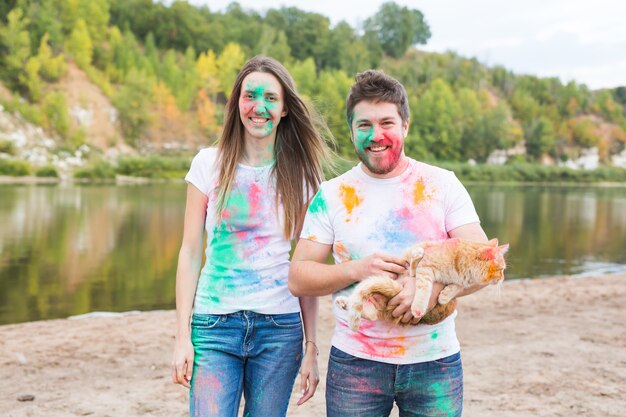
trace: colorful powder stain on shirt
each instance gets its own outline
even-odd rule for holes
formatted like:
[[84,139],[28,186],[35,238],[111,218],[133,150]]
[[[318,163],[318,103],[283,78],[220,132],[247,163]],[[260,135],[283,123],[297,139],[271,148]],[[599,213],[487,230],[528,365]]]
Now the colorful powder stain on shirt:
[[[342,201],[346,209],[348,215],[350,215],[355,207],[359,206],[362,200],[357,193],[355,187],[343,184],[339,188]],[[346,222],[350,222],[350,217],[346,218]]]
[[[399,336],[387,339],[375,339],[367,336],[359,331],[352,334],[352,336],[356,342],[360,345],[360,349],[364,354],[376,357],[403,357],[406,353],[406,336]],[[365,320],[361,322],[361,330],[366,330],[374,325],[374,323]],[[344,323],[338,322],[338,326]]]
[[249,212],[249,216],[253,218],[260,208],[260,204],[261,190],[260,186],[256,183],[251,183],[248,190]]
[[344,245],[340,242],[335,242],[333,245],[333,251],[336,255],[337,257],[340,261],[340,263],[348,261],[353,260],[353,257]]
[[327,211],[327,207],[326,202],[321,192],[318,192],[314,197],[309,206],[308,211],[314,214],[321,213],[326,213]]
[[416,206],[427,199],[427,197],[425,193],[425,186],[422,180],[419,180],[415,182],[413,190],[413,201]]
[[418,215],[417,211],[405,207],[400,209],[391,211],[379,219],[379,225],[372,233],[372,240],[377,240],[386,243],[386,248],[388,252],[402,253],[404,249],[414,244],[417,239],[419,228],[423,226],[417,217]]

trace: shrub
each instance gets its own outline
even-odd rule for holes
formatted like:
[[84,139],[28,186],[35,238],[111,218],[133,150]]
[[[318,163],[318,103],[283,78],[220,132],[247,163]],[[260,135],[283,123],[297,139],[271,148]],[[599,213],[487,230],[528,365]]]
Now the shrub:
[[80,179],[102,180],[111,179],[115,179],[115,171],[114,167],[110,164],[104,161],[100,160],[86,167],[79,169],[74,173],[74,177]]
[[21,160],[0,158],[0,175],[15,176],[26,176],[31,174],[32,170],[31,165],[27,161]]
[[59,177],[57,169],[53,166],[51,165],[47,165],[42,167],[41,167],[36,170],[35,175],[38,177],[50,177],[57,178]]

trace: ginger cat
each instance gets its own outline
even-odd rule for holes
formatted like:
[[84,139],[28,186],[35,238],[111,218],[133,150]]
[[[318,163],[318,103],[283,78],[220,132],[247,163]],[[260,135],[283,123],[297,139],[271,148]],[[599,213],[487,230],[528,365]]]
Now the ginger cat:
[[[421,242],[409,248],[405,253],[404,257],[409,264],[409,276],[416,278],[416,291],[411,307],[411,312],[415,318],[421,318],[419,324],[437,324],[455,311],[457,303],[455,296],[464,289],[476,284],[497,284],[503,282],[506,265],[504,257],[509,248],[508,244],[498,246],[497,238],[485,243],[473,242],[458,238],[445,240]],[[351,329],[357,330],[360,325],[361,317],[371,320],[393,320],[400,322],[391,315],[394,308],[387,307],[386,303],[401,291],[402,287],[398,282],[385,276],[374,276],[360,282],[349,297],[337,297],[335,301],[339,307],[349,312],[349,322]],[[439,282],[446,285],[439,295],[437,305],[429,312],[425,314],[434,282]],[[377,294],[385,298],[385,306],[380,309],[367,300]]]

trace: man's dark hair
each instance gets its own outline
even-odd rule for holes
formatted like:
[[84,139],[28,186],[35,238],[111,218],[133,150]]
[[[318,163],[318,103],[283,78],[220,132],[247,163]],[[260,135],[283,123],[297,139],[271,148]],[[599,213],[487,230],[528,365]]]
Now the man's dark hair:
[[403,123],[407,122],[410,114],[409,112],[408,97],[405,88],[399,81],[379,70],[368,70],[355,76],[356,81],[352,86],[346,101],[346,109],[347,121],[351,129],[352,124],[354,107],[361,101],[386,102],[396,104]]

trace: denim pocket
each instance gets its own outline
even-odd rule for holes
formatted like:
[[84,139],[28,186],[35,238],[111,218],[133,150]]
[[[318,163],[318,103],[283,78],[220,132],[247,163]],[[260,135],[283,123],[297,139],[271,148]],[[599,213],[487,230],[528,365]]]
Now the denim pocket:
[[295,328],[302,327],[301,316],[300,318],[300,313],[288,313],[286,314],[276,314],[267,316],[272,324],[276,327],[281,328]]
[[444,365],[450,367],[459,365],[461,362],[461,357],[460,352],[458,352],[454,354],[440,359],[434,360],[433,362],[440,365]]
[[191,322],[191,326],[201,329],[207,329],[214,328],[225,316],[218,315],[212,314],[193,314]]
[[356,357],[341,350],[333,346],[332,345],[330,353],[330,359],[335,362],[347,364],[348,363],[352,363],[363,359]]

